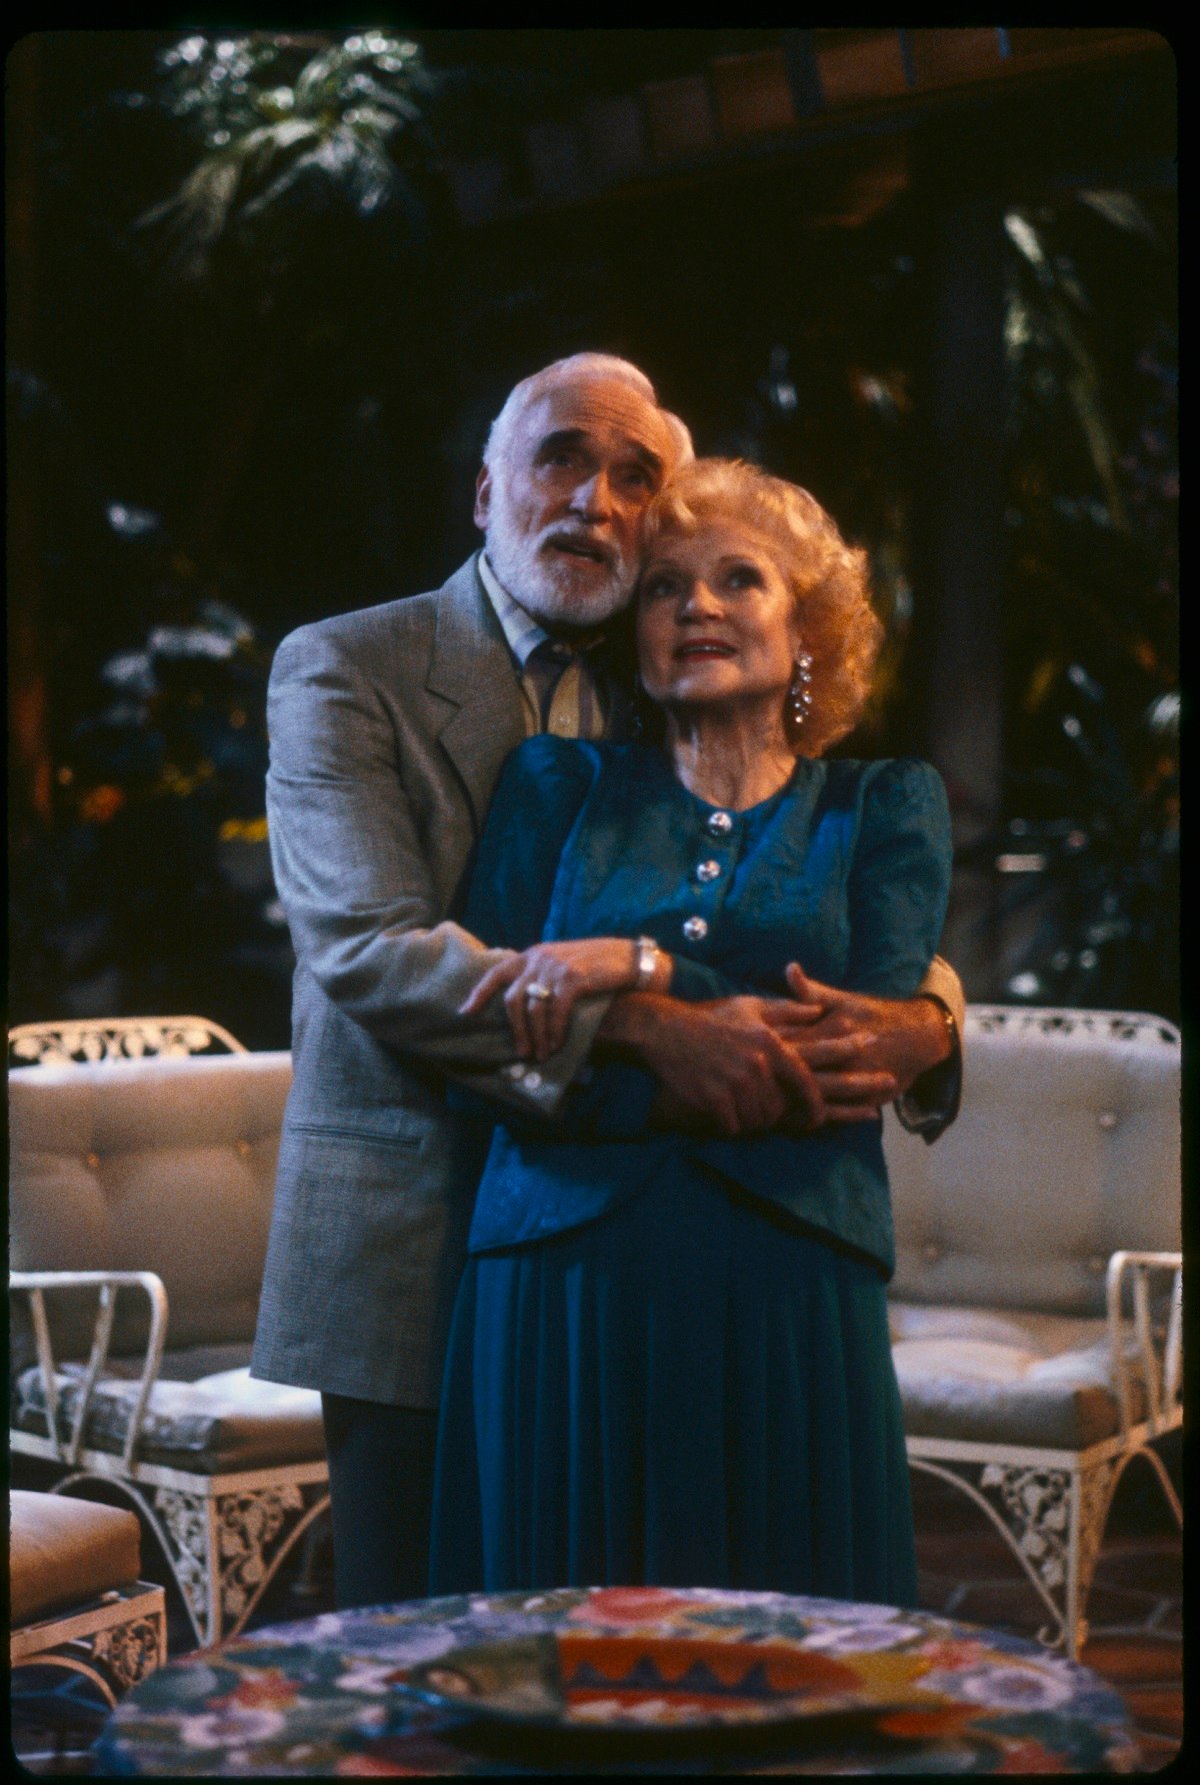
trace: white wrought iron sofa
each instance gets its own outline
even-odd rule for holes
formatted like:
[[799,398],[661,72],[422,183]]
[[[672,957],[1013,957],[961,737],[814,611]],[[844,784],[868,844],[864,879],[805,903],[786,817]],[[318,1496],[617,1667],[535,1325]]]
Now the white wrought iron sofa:
[[1179,1127],[1180,1034],[1172,1024],[1148,1014],[974,1006],[968,1008],[964,1099],[959,1119],[932,1148],[904,1132],[889,1118],[885,1134],[897,1230],[898,1266],[891,1288],[890,1315],[911,1467],[952,1483],[974,1501],[1003,1535],[1052,1617],[1040,1635],[1076,1656],[1086,1636],[1085,1607],[1116,1484],[1134,1456],[1145,1457],[1181,1525],[1181,1504],[1154,1441],[1181,1424],[1182,1283]]
[[[10,1036],[10,1059],[29,1061],[9,1073],[10,1169],[11,1449],[44,1461],[55,1493],[114,1487],[140,1512],[166,1554],[200,1644],[214,1644],[240,1630],[284,1559],[329,1503],[319,1397],[313,1392],[250,1380],[247,1369],[264,1259],[282,1114],[291,1079],[289,1053],[251,1053],[204,1019],[182,1018],[18,1030]],[[192,1055],[215,1042],[233,1051]]]

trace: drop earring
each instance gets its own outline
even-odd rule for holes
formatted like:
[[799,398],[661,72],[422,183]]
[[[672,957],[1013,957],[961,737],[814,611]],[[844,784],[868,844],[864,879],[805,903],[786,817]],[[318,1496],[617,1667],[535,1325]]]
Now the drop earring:
[[808,718],[812,703],[811,691],[813,660],[811,653],[802,649],[796,656],[794,673],[788,688],[786,699],[786,713],[790,730],[797,734],[803,727]]

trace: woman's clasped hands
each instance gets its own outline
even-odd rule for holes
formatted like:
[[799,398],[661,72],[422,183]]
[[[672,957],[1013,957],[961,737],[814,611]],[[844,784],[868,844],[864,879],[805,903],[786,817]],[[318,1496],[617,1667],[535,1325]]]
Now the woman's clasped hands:
[[[540,943],[522,951],[511,951],[487,972],[461,1007],[460,1015],[475,1015],[502,991],[518,1057],[545,1060],[565,1043],[573,1010],[581,997],[629,991],[638,985],[638,944],[629,938],[600,937]],[[670,959],[660,953],[649,990],[665,990],[670,974]]]

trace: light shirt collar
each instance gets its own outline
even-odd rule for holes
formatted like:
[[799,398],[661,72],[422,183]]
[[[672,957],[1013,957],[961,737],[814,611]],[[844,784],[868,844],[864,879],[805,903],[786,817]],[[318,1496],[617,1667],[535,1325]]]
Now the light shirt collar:
[[489,562],[485,552],[481,551],[478,561],[480,579],[496,614],[510,649],[522,670],[536,648],[551,636],[508,592],[498,580]]

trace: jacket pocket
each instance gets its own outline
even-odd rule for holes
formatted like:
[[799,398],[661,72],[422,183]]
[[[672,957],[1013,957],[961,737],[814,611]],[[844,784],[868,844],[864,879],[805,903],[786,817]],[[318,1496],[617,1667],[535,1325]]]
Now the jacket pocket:
[[375,1129],[346,1125],[295,1121],[287,1124],[287,1131],[314,1137],[320,1140],[344,1141],[356,1145],[369,1144],[415,1152],[421,1149],[427,1137],[427,1129],[415,1129],[387,1132]]

